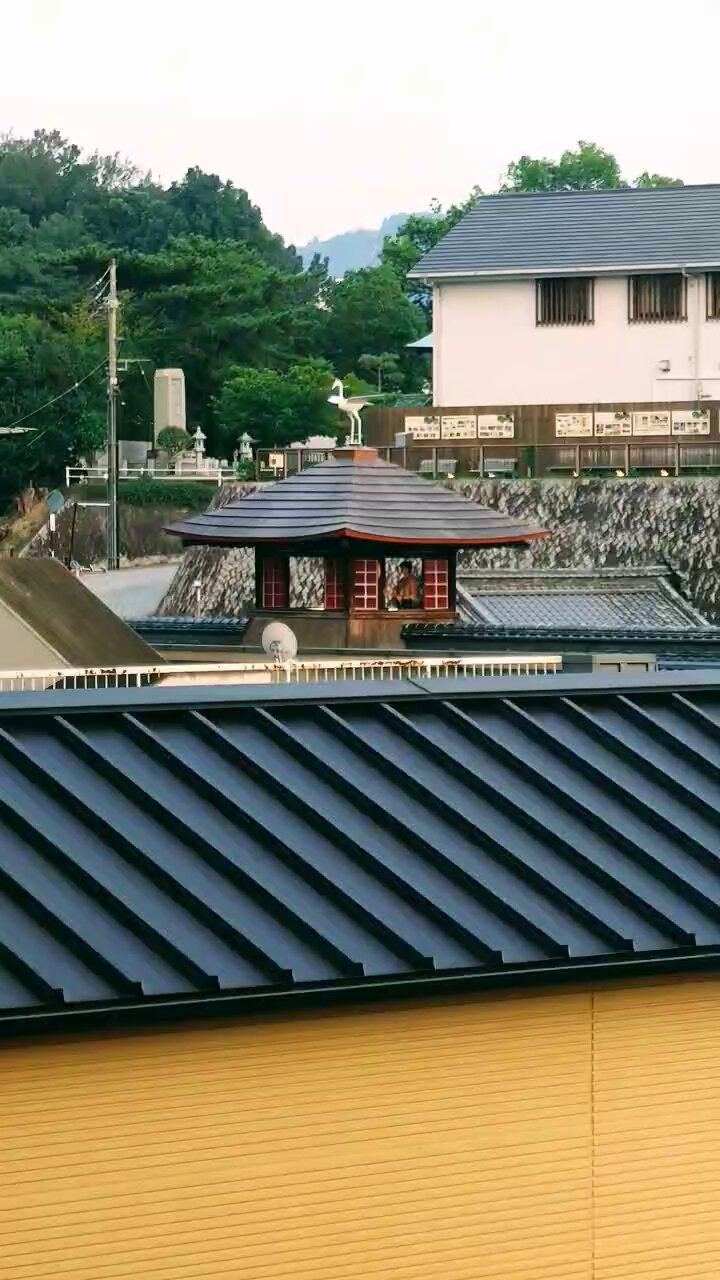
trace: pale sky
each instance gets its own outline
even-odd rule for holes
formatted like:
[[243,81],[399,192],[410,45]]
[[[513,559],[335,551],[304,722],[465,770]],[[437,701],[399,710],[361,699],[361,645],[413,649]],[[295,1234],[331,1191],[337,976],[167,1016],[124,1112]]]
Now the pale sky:
[[195,164],[247,189],[271,228],[296,243],[361,226],[375,227],[388,213],[425,208],[434,195],[445,205],[466,195],[475,182],[492,191],[507,163],[525,152],[555,156],[581,138],[597,142],[617,155],[627,177],[648,168],[692,181],[720,181],[718,142],[720,111],[713,52],[720,44],[719,0],[611,0],[591,5],[575,0],[364,0],[356,4],[338,0],[130,0],[108,5],[88,0],[0,0],[0,130],[23,135],[38,127],[57,128],[85,149],[122,153],[167,183]]

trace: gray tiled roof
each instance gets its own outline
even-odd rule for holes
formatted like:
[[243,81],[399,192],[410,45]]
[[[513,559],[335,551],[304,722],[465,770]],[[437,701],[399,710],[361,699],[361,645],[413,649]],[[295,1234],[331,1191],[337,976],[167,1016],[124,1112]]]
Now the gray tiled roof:
[[181,537],[185,543],[243,546],[347,538],[403,545],[416,544],[470,546],[519,542],[542,536],[543,532],[493,509],[482,507],[441,485],[431,484],[406,469],[380,459],[375,451],[365,447],[354,456],[353,450],[340,450],[325,462],[201,514],[191,515],[166,530]]
[[355,989],[402,982],[542,976],[584,966],[698,962],[720,946],[720,677],[682,672],[665,676],[406,682],[382,685],[228,690],[144,690],[4,696],[0,705],[0,1017],[6,1019],[148,1008],[156,1018],[163,1003],[220,1008],[221,1002]]
[[679,630],[707,626],[706,620],[672,586],[670,573],[661,568],[649,568],[644,570],[504,571],[461,575],[458,580],[460,613],[465,622],[509,628],[600,630],[606,629]]
[[624,188],[606,191],[563,192],[484,196],[442,240],[408,273],[414,278],[574,271],[592,273],[612,270],[677,269],[681,266],[713,267],[720,265],[720,184],[671,188],[641,189]]

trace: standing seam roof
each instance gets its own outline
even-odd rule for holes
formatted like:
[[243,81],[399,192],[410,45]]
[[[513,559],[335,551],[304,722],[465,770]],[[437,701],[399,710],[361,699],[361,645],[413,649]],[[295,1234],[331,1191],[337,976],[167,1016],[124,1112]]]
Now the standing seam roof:
[[653,958],[702,958],[720,947],[720,678],[687,673],[638,680],[614,678],[408,683],[364,690],[349,688],[241,692],[156,690],[94,695],[51,694],[0,699],[0,1018],[245,995],[284,994],[461,974],[492,976],[589,963],[630,964]]

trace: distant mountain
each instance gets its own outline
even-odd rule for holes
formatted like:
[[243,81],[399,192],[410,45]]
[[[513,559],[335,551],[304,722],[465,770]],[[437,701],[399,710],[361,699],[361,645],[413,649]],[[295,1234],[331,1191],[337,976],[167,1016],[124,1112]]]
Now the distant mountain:
[[331,276],[337,278],[349,271],[373,265],[378,261],[384,238],[395,233],[409,215],[405,213],[397,213],[386,218],[378,230],[362,229],[345,232],[322,241],[315,238],[299,249],[306,267],[315,255],[329,258],[329,271]]

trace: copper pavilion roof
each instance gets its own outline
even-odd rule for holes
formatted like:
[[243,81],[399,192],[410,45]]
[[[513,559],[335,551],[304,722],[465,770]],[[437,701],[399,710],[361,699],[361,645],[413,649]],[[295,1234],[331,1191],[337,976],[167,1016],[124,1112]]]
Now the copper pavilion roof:
[[399,466],[380,459],[375,450],[363,447],[339,450],[328,461],[210,511],[190,517],[168,527],[168,532],[181,537],[185,543],[244,546],[271,543],[318,542],[341,538],[397,544],[463,547],[525,541],[544,535],[544,531],[519,522],[495,510],[482,507],[442,486],[434,485]]

